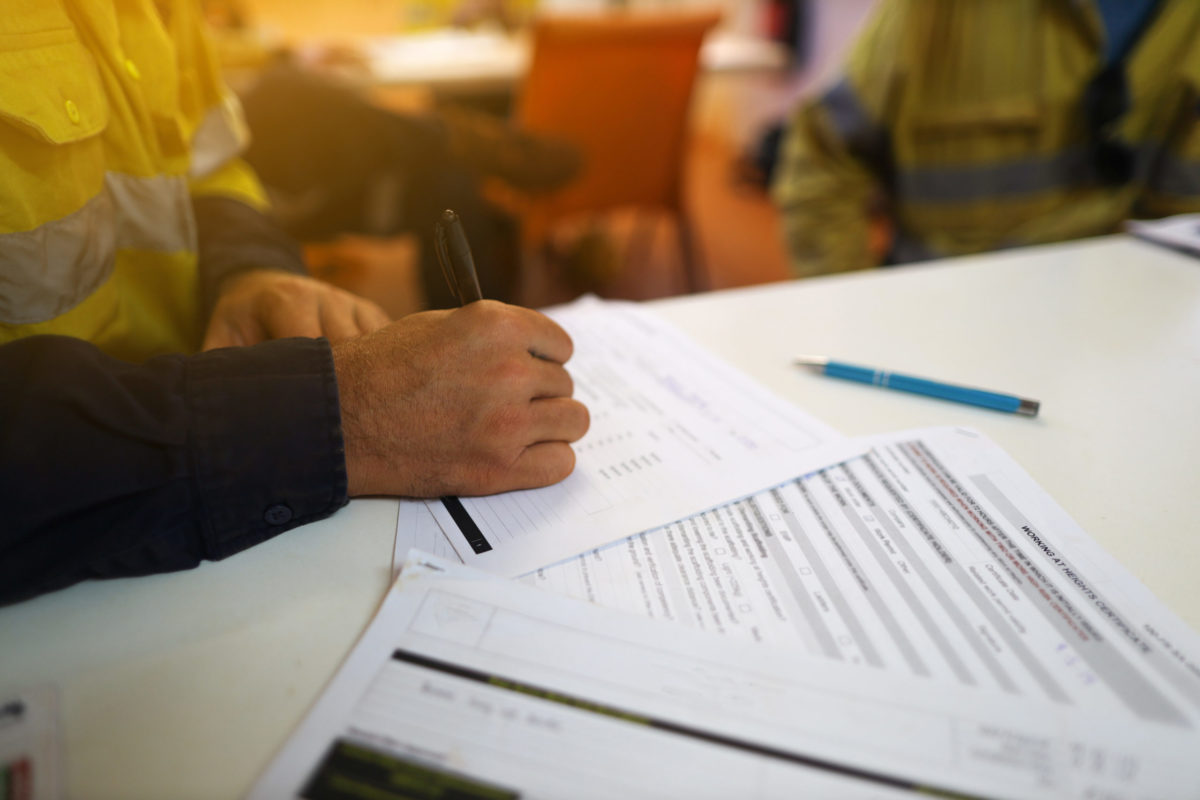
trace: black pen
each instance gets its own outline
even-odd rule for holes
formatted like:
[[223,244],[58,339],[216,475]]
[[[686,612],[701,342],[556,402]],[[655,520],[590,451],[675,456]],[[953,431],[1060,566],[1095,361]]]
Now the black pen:
[[459,216],[455,211],[447,209],[442,214],[435,226],[434,240],[437,257],[451,291],[461,306],[483,299],[472,254]]

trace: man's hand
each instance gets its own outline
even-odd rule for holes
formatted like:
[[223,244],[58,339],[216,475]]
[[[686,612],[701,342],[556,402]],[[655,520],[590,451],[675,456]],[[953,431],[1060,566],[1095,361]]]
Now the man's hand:
[[390,318],[374,303],[316,279],[273,270],[252,270],[231,276],[223,284],[207,328],[203,349],[208,350],[220,347],[249,345],[270,339],[290,337],[325,337],[335,342],[373,331],[387,324]]
[[431,311],[408,316],[375,333],[333,346],[333,353],[340,397],[350,495],[383,494],[429,497],[451,494],[476,495],[547,485],[565,478],[574,467],[574,453],[569,444],[584,435],[590,422],[585,406],[571,398],[574,383],[562,365],[574,349],[566,332],[539,312],[490,301],[479,301],[453,311]]

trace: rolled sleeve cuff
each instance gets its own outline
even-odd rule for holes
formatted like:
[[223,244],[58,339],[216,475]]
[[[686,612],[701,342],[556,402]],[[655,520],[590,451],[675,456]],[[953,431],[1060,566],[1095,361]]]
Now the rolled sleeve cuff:
[[220,560],[296,526],[325,517],[347,503],[347,482],[336,378],[330,347],[325,339],[284,339],[245,348],[214,350],[188,360],[186,378],[193,422],[190,448],[203,523],[201,532],[205,557]]

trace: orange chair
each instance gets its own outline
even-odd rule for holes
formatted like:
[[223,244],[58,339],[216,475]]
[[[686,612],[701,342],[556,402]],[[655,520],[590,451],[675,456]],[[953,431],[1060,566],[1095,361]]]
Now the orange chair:
[[691,292],[705,287],[705,281],[685,209],[682,186],[690,101],[704,35],[719,22],[719,12],[662,14],[620,13],[594,17],[543,18],[535,21],[532,32],[532,61],[517,104],[516,123],[522,129],[563,139],[579,147],[584,165],[578,178],[556,193],[523,198],[520,205],[526,252],[545,242],[554,224],[572,215],[596,215],[623,208],[664,211],[674,215],[687,287]]

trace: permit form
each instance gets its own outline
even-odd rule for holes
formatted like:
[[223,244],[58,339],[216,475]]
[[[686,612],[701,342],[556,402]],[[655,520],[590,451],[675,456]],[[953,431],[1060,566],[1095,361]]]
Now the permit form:
[[1194,762],[1200,739],[1194,728],[905,675],[818,658],[794,648],[729,646],[729,641],[704,632],[632,616],[502,579],[414,552],[369,628],[293,736],[259,779],[250,798],[407,797],[405,786],[435,787],[447,796],[495,798],[730,797],[746,798],[943,796],[948,797],[1158,798],[1195,797],[1200,785]]
[[589,406],[591,429],[575,446],[577,464],[570,477],[553,486],[478,498],[447,497],[430,505],[460,558],[472,566],[511,577],[739,498],[862,452],[820,421],[771,393],[742,373],[706,352],[682,333],[633,304],[586,299],[547,312],[571,334],[576,350],[567,367],[575,382],[575,396]]
[[61,796],[60,783],[58,705],[57,691],[51,686],[41,686],[6,694],[0,693],[0,798],[7,800],[55,800]]
[[[527,575],[524,582],[602,605],[745,641],[797,645],[813,656],[896,674],[1043,700],[1056,705],[1086,707],[1183,728],[1200,727],[1200,638],[1100,547],[999,447],[975,431],[938,427],[868,438],[865,456]],[[429,515],[413,520],[425,538],[399,531],[397,537],[429,547],[435,523]]]

